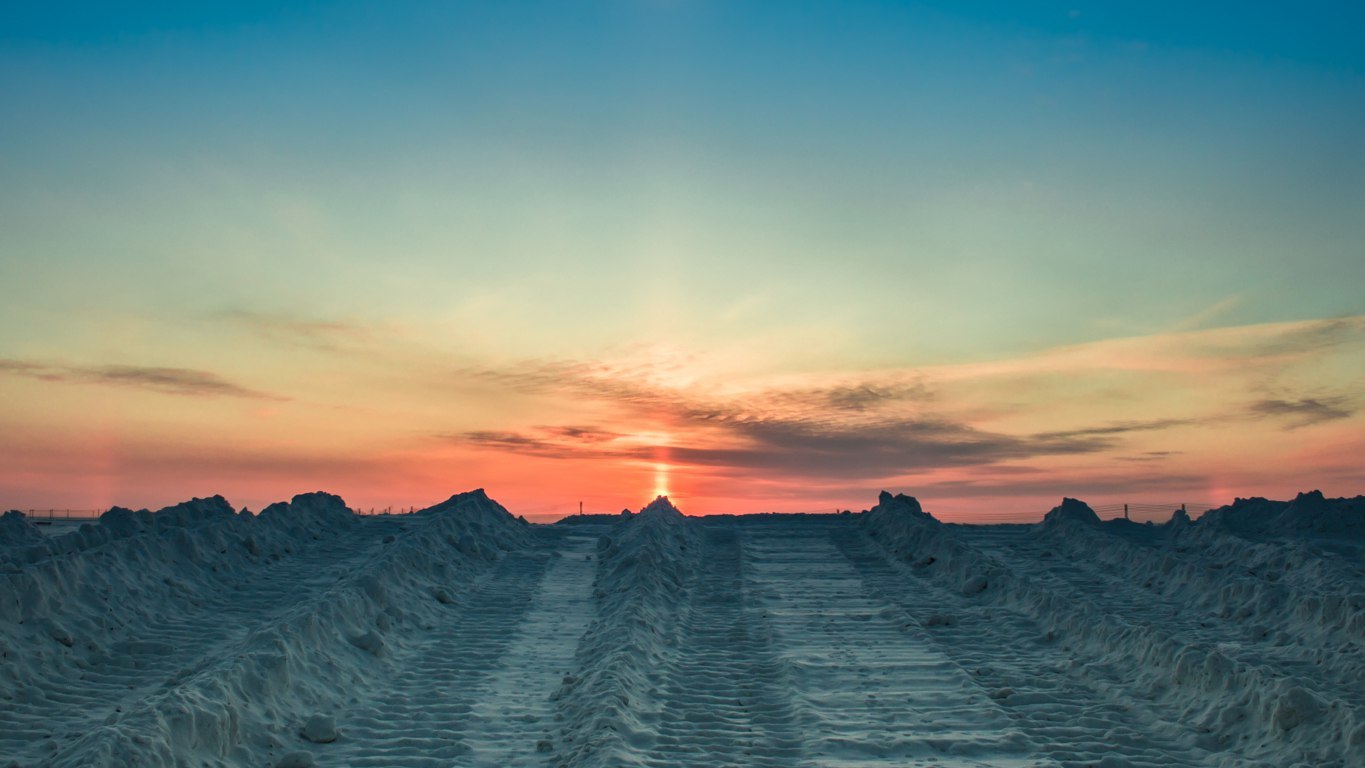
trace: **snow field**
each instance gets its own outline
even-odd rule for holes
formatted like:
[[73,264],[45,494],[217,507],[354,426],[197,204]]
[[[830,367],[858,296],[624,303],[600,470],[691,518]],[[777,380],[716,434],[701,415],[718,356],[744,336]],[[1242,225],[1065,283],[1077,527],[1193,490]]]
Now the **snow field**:
[[998,703],[940,648],[919,619],[872,589],[831,539],[843,523],[814,522],[770,530],[746,529],[744,547],[751,588],[772,630],[774,652],[784,661],[807,758],[814,764],[848,766],[1031,766],[1032,747]]
[[966,768],[978,766],[1364,766],[1362,504],[1308,493],[1291,502],[1241,501],[1194,522],[1180,516],[1163,526],[1101,521],[1082,503],[1068,499],[1037,526],[944,526],[909,497],[885,494],[862,515],[686,518],[661,497],[638,514],[531,527],[476,490],[410,516],[358,518],[335,495],[306,494],[255,515],[235,513],[222,498],[199,499],[156,513],[115,510],[98,524],[48,538],[15,514],[0,518],[0,766],[650,766],[932,766]]

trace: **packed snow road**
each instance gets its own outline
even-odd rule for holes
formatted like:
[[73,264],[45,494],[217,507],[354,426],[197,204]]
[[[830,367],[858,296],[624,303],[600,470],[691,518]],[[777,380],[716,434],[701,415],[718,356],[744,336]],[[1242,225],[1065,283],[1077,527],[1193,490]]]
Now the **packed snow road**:
[[196,500],[155,514],[117,511],[96,526],[48,539],[14,514],[0,520],[0,572],[7,584],[0,610],[0,766],[956,766],[1363,766],[1365,613],[1358,502],[1313,498],[1221,509],[1203,521],[1129,527],[1102,522],[1070,500],[1036,526],[973,527],[941,525],[910,498],[888,496],[860,515],[685,518],[662,499],[635,515],[532,527],[477,490],[407,517],[357,518],[336,497],[311,493],[254,515],[237,514],[221,499]]

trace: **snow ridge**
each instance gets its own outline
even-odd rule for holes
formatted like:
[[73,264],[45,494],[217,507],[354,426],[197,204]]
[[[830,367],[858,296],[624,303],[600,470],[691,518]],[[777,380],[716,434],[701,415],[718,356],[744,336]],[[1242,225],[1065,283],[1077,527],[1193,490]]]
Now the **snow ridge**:
[[1250,539],[1260,539],[1268,537],[1308,537],[1319,536],[1365,538],[1365,497],[1327,499],[1319,490],[1299,494],[1293,501],[1273,501],[1262,498],[1238,499],[1231,505],[1208,511],[1197,521],[1200,526],[1219,529]]
[[[345,691],[362,684],[392,639],[434,612],[448,610],[472,574],[488,568],[504,551],[527,545],[529,530],[479,490],[404,518],[356,519],[337,496],[307,493],[254,516],[234,514],[219,496],[153,513],[118,512],[91,531],[81,531],[69,552],[50,552],[9,572],[0,622],[5,644],[31,663],[6,664],[0,696],[9,701],[0,723],[0,752],[54,766],[145,765],[273,765],[286,758],[311,716],[335,708]],[[44,692],[63,693],[59,699],[43,700]]]
[[[879,504],[861,516],[865,532],[895,558],[908,564],[921,576],[976,600],[1029,617],[1070,650],[1076,671],[1084,677],[1092,670],[1138,665],[1137,686],[1179,716],[1168,720],[1193,724],[1197,747],[1210,755],[1237,754],[1282,765],[1301,760],[1316,765],[1362,766],[1365,722],[1361,717],[1359,694],[1315,689],[1307,680],[1247,655],[1232,659],[1224,646],[1166,630],[1151,621],[1137,598],[1128,604],[1138,607],[1122,615],[1104,609],[1114,601],[1097,602],[1085,590],[1105,578],[1102,569],[1115,560],[1114,550],[1124,548],[1105,533],[1087,506],[1069,499],[1026,535],[1026,544],[1048,545],[1035,556],[1048,559],[1056,549],[1068,557],[1054,568],[1025,573],[1007,564],[1009,549],[993,556],[963,540],[955,529],[919,512],[918,505],[883,494]],[[1214,593],[1230,579],[1204,574],[1202,585]],[[1102,567],[1066,580],[1055,575],[1075,572],[1093,561]],[[1344,679],[1363,680],[1357,654]],[[1134,572],[1153,563],[1149,561],[1133,566]]]
[[577,653],[579,672],[567,677],[555,697],[566,721],[549,747],[559,752],[557,764],[580,766],[642,765],[637,745],[651,738],[661,703],[653,696],[658,684],[658,671],[666,664],[668,648],[674,644],[680,606],[695,572],[700,536],[693,521],[686,518],[664,497],[659,497],[636,515],[622,518],[598,543],[598,571],[594,593],[599,602],[598,615],[581,640]]

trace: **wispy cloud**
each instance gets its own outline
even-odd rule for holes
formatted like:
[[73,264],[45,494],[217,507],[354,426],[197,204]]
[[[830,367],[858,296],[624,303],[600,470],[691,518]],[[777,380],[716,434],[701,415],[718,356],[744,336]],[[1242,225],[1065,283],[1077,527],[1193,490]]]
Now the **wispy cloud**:
[[1077,429],[1039,433],[1036,437],[1044,439],[1058,439],[1089,438],[1114,436],[1137,432],[1148,432],[1206,423],[1226,419],[1226,415],[1217,415],[1201,418],[1159,419],[1144,421],[1124,421]]
[[237,384],[211,372],[187,368],[122,365],[63,365],[16,359],[0,359],[0,372],[45,381],[108,385],[144,389],[174,395],[204,397],[225,397],[278,400],[283,398]]
[[[1339,357],[1342,345],[1358,343],[1365,320],[1348,318],[1312,322],[1173,333],[1062,348],[1015,360],[928,369],[887,369],[858,373],[795,375],[765,380],[691,375],[677,360],[640,358],[610,361],[531,361],[463,370],[462,374],[497,384],[504,391],[595,407],[597,416],[574,425],[488,430],[450,430],[442,439],[512,454],[562,460],[605,459],[645,463],[661,462],[708,477],[740,481],[802,481],[827,485],[917,476],[958,475],[934,481],[991,491],[990,481],[1006,489],[1019,474],[995,470],[1007,466],[1034,473],[1036,467],[1094,467],[1098,456],[1116,460],[1118,466],[1156,463],[1175,454],[1165,446],[1211,428],[1244,429],[1267,417],[1286,417],[1299,426],[1347,417],[1355,413],[1342,399],[1317,397],[1264,397],[1252,406],[1230,404],[1229,393],[1253,394],[1280,371],[1303,372],[1317,353]],[[1281,388],[1294,392],[1297,372]],[[1136,418],[1095,418],[1123,412]],[[1038,489],[1051,481],[1037,476]]]
[[1136,463],[1144,463],[1157,462],[1175,456],[1180,455],[1182,451],[1160,450],[1154,451],[1146,451],[1136,455],[1117,456],[1116,459],[1120,461]]
[[1345,397],[1329,397],[1317,398],[1309,397],[1300,399],[1264,399],[1252,404],[1250,409],[1253,413],[1271,417],[1286,417],[1292,421],[1291,429],[1350,417],[1355,414],[1355,409],[1350,407]]
[[1237,294],[1222,299],[1207,307],[1185,318],[1171,326],[1169,330],[1175,332],[1199,329],[1208,325],[1218,318],[1223,316],[1242,304],[1243,298]]
[[362,324],[349,320],[312,318],[277,312],[261,312],[246,310],[230,310],[216,313],[213,317],[250,332],[272,342],[302,346],[327,351],[338,351],[367,342],[373,337],[373,331]]
[[1232,337],[1239,343],[1223,346],[1211,345],[1205,349],[1211,352],[1220,352],[1230,357],[1272,359],[1288,357],[1300,357],[1325,351],[1353,341],[1360,342],[1365,335],[1365,317],[1350,316],[1287,324],[1272,333],[1255,333],[1261,326],[1249,326],[1242,329],[1230,329],[1238,336]]

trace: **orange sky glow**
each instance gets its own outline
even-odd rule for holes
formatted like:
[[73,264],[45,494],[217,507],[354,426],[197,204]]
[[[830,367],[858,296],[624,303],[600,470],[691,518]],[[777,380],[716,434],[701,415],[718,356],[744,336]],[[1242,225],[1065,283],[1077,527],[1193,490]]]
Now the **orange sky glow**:
[[1098,502],[1227,503],[1233,494],[1284,497],[1311,487],[1342,495],[1355,490],[1365,433],[1353,399],[1323,382],[1358,381],[1365,372],[1365,317],[1158,334],[1059,347],[1012,359],[912,368],[767,374],[760,356],[708,355],[644,346],[601,360],[463,361],[395,334],[337,324],[325,334],[360,338],[358,343],[318,346],[314,324],[305,332],[280,321],[253,343],[281,359],[266,375],[240,370],[95,369],[57,362],[11,364],[2,372],[12,393],[0,413],[12,427],[3,450],[5,503],[13,507],[157,506],[215,492],[251,509],[311,489],[337,492],[358,508],[427,506],[456,491],[482,486],[514,512],[541,521],[577,511],[616,512],[667,494],[688,513],[858,510],[871,505],[879,489],[911,493],[945,519],[1031,519],[1067,494]]

